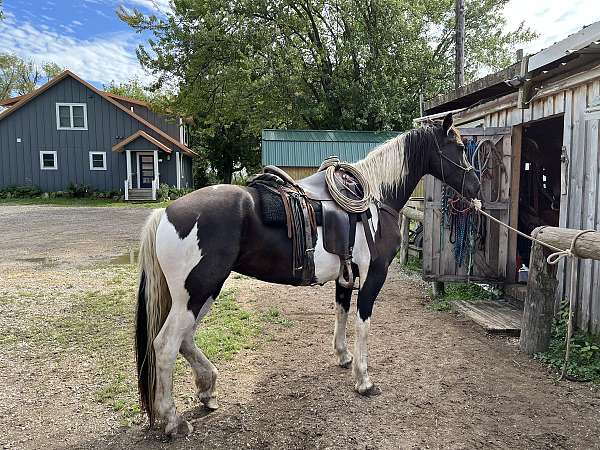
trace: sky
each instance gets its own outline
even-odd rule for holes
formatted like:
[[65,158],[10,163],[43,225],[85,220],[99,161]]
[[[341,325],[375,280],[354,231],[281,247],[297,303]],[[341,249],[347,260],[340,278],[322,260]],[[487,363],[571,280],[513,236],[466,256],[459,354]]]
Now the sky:
[[[147,13],[168,10],[170,0],[4,0],[5,21],[0,22],[0,52],[12,52],[23,58],[33,59],[39,63],[51,61],[69,69],[99,87],[112,81],[119,83],[137,76],[144,80],[149,79],[139,65],[135,53],[136,47],[143,42],[143,36],[136,34],[116,17],[115,10],[120,4],[130,8],[136,7]],[[525,53],[534,53],[579,30],[585,25],[600,20],[599,0],[510,0],[505,10],[508,31],[516,29],[521,21],[539,34],[539,38],[524,47]]]

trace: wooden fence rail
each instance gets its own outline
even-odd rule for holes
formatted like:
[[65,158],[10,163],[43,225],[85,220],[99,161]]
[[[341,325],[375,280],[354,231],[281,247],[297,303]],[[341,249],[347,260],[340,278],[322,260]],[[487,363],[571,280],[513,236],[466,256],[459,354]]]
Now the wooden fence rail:
[[416,208],[406,206],[402,209],[400,217],[400,236],[401,238],[399,254],[399,261],[400,265],[404,265],[407,261],[408,257],[409,243],[409,225],[411,219],[422,223],[424,219],[424,213]]

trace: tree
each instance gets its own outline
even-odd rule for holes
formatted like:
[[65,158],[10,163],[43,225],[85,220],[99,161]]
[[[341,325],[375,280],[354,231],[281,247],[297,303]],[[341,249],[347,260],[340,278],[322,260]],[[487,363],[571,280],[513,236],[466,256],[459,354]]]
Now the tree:
[[[159,78],[155,86],[173,85],[178,94],[172,98],[173,107],[193,116],[202,126],[203,145],[216,145],[215,138],[227,141],[221,130],[233,128],[258,139],[261,128],[272,127],[330,128],[371,130],[408,128],[418,112],[419,92],[429,98],[452,87],[453,78],[454,0],[177,0],[166,17],[146,16],[138,11],[118,10],[119,16],[138,32],[151,32],[153,36],[137,53],[141,64]],[[516,32],[504,32],[503,9],[508,0],[468,0],[466,18],[466,81],[487,70],[492,70],[507,62],[515,45],[531,38],[533,34],[521,26]],[[228,162],[217,152],[210,152],[222,159],[210,161],[215,165]],[[241,154],[235,154],[233,165],[242,160]]]
[[142,82],[137,76],[127,81],[121,83],[117,83],[113,80],[108,84],[103,86],[104,91],[118,95],[124,96],[135,99],[148,102],[152,101],[153,97],[155,97],[145,85]]
[[0,20],[3,20],[4,17],[2,9],[3,5],[3,0],[0,0]]
[[32,92],[40,85],[59,75],[64,69],[52,62],[47,62],[40,65],[31,60],[24,60],[14,55],[6,53],[0,53],[0,99],[5,99],[15,95],[23,95]]

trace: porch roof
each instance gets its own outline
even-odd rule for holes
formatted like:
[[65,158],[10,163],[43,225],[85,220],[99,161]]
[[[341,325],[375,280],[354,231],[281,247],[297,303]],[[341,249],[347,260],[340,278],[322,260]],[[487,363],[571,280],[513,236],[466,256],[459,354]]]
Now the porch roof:
[[128,144],[130,144],[138,140],[145,140],[150,144],[167,153],[167,154],[171,154],[172,150],[164,144],[151,136],[147,133],[141,130],[124,139],[112,147],[112,151],[122,152]]

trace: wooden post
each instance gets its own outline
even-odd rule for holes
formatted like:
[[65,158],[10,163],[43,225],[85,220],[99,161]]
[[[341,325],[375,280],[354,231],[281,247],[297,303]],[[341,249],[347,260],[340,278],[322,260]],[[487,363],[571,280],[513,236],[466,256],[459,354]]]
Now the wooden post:
[[441,282],[435,281],[437,282],[432,282],[432,286],[433,292],[434,297],[443,297],[445,294],[445,287],[443,282]]
[[[520,341],[520,350],[530,355],[547,350],[550,342],[551,327],[554,316],[554,302],[557,284],[556,273],[556,265],[548,265],[545,258],[551,253],[538,243],[533,243],[530,260],[529,274],[526,299],[523,314]],[[533,237],[538,238],[540,229],[536,228],[532,233]]]
[[399,262],[401,266],[405,265],[407,261],[408,257],[409,235],[409,229],[410,219],[405,215],[401,213],[400,220],[400,249]]
[[456,29],[455,34],[455,53],[456,57],[455,64],[455,89],[458,90],[458,88],[464,84],[464,51],[465,29],[465,0],[455,0]]

